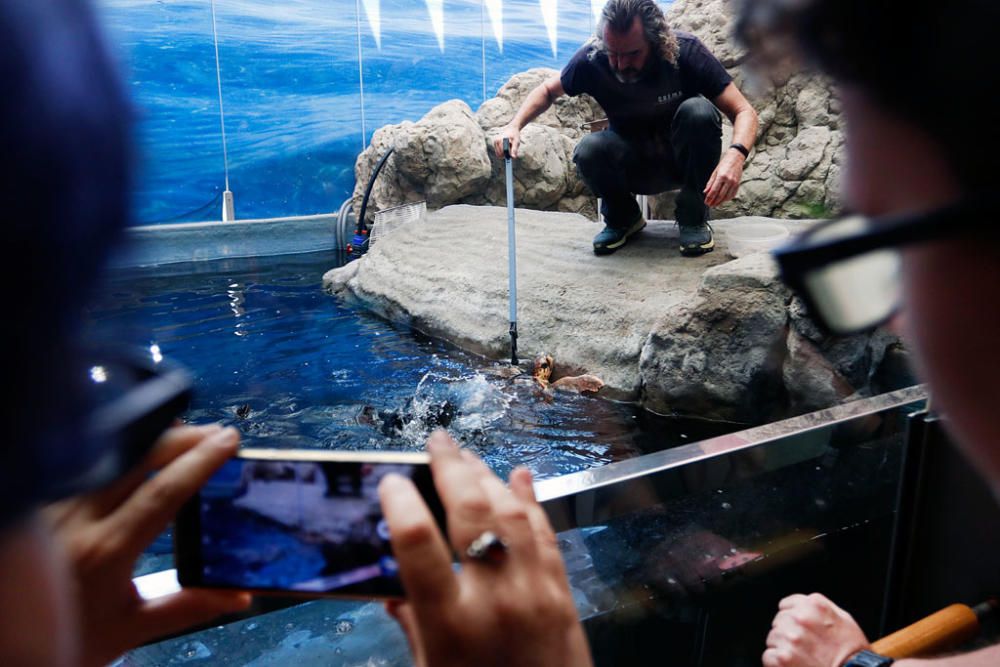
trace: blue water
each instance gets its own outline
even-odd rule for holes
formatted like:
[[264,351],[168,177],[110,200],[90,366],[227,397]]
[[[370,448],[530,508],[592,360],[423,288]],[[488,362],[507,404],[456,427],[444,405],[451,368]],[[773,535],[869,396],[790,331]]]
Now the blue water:
[[[512,74],[534,67],[560,68],[591,32],[592,17],[589,0],[559,1],[557,40],[554,55],[538,0],[507,0],[503,7],[503,50],[499,48],[479,0],[450,0],[444,4],[444,49],[440,47],[424,0],[381,0],[381,47],[377,44],[362,8],[360,24],[361,65],[360,69],[355,0],[215,0],[231,189],[239,218],[273,217],[335,211],[354,187],[353,161],[378,126],[418,119],[437,104],[458,97],[475,109],[484,101],[484,53],[486,97],[491,97]],[[221,195],[225,180],[210,2],[206,0],[96,0],[98,11],[135,106],[139,166],[134,191],[134,216],[137,223],[219,219]],[[364,126],[359,73],[364,79]]]
[[[733,426],[660,419],[632,405],[560,392],[545,397],[530,381],[512,381],[492,374],[501,364],[468,354],[343,305],[321,290],[321,275],[340,260],[329,252],[306,255],[202,262],[172,268],[168,273],[145,270],[116,272],[89,318],[90,333],[98,338],[147,347],[157,345],[164,355],[189,367],[196,377],[196,396],[186,418],[196,422],[218,421],[238,427],[247,446],[353,449],[420,449],[431,427],[419,418],[437,405],[449,401],[459,413],[448,429],[466,446],[480,454],[503,477],[516,465],[526,465],[542,478],[581,470],[729,430]],[[416,417],[398,432],[359,422],[358,416],[365,407]]]

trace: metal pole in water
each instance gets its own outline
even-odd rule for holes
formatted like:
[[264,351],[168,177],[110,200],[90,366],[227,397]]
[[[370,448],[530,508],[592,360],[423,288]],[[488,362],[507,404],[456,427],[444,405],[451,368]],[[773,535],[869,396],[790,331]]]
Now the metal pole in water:
[[508,215],[509,300],[509,311],[510,327],[509,331],[511,342],[511,365],[518,365],[517,350],[517,297],[516,274],[516,250],[512,163],[509,139],[504,138],[503,145],[506,173],[506,192]]

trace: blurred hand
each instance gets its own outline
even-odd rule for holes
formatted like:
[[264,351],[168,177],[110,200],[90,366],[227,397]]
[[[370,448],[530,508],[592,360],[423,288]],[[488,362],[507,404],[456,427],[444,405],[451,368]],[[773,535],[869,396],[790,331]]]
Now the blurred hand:
[[772,622],[772,629],[766,640],[767,648],[763,655],[763,667],[840,667],[851,655],[870,646],[864,634],[852,617],[821,594],[814,593],[809,596],[798,594],[784,598],[779,604],[779,611]]
[[[447,513],[449,540],[444,539],[420,494],[408,479],[388,474],[380,483],[379,492],[407,599],[388,603],[387,610],[399,621],[409,641],[417,665],[424,666],[589,666],[591,661],[586,640],[576,614],[555,535],[534,494],[529,471],[520,468],[512,472],[509,489],[477,458],[461,450],[447,434],[438,430],[428,440],[434,481]],[[452,569],[452,549],[461,554],[484,530],[492,530],[507,542],[509,549],[501,563],[464,560],[460,573]]]
[[704,190],[705,204],[710,207],[715,207],[733,199],[736,195],[743,175],[744,161],[743,155],[732,149],[725,152],[716,168],[713,172]]
[[57,503],[44,510],[55,535],[67,553],[75,585],[75,595],[80,615],[84,665],[104,665],[128,649],[153,639],[245,608],[252,602],[248,593],[189,589],[146,602],[138,594],[131,580],[133,566],[144,549],[163,531],[179,509],[237,449],[239,437],[236,429],[211,426],[177,426],[166,431],[144,462],[120,480],[98,491]]
[[501,159],[504,159],[503,144],[503,139],[506,138],[510,140],[510,154],[513,159],[519,157],[520,131],[516,126],[508,124],[501,129],[499,134],[494,139],[494,147],[496,156]]

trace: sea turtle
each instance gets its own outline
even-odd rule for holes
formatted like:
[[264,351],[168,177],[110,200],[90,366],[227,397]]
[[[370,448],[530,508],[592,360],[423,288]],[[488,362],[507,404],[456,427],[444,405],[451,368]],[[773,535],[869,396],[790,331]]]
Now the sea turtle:
[[545,390],[552,389],[581,393],[585,392],[596,393],[604,386],[604,382],[599,378],[593,375],[587,374],[576,376],[569,376],[560,378],[554,381],[550,381],[554,368],[553,356],[546,354],[541,354],[534,360],[533,371],[534,380]]

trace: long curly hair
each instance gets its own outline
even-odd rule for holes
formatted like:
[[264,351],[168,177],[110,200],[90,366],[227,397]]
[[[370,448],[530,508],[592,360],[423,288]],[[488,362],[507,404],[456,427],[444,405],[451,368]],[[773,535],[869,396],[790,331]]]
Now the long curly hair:
[[615,33],[622,34],[630,29],[636,17],[638,17],[646,39],[660,57],[676,67],[679,49],[677,39],[667,22],[664,13],[654,0],[609,0],[603,8],[593,41],[600,50],[605,51],[603,36],[605,28],[609,28]]

